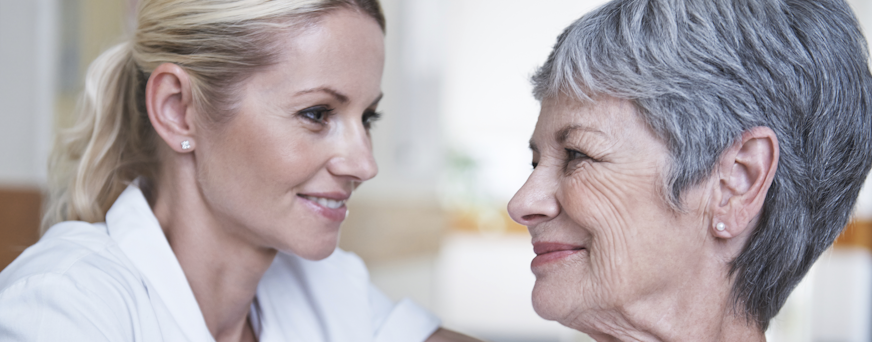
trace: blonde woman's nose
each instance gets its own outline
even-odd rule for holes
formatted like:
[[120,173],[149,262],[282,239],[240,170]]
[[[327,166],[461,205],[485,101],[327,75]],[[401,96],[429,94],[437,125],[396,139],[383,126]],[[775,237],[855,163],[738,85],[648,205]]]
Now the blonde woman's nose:
[[352,128],[345,131],[336,156],[332,158],[328,166],[329,171],[336,176],[348,176],[359,182],[365,181],[375,177],[378,172],[378,167],[373,155],[371,140],[365,128],[361,126]]

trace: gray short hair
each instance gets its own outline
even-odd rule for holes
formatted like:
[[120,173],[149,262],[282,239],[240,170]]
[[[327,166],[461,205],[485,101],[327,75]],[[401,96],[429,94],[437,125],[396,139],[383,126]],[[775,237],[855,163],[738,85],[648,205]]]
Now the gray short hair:
[[586,102],[596,95],[607,95],[632,101],[638,112],[667,145],[672,159],[666,178],[667,201],[681,209],[681,192],[711,176],[719,156],[745,131],[756,126],[767,126],[777,134],[780,147],[779,167],[765,201],[758,224],[744,249],[732,263],[730,273],[736,277],[732,290],[735,308],[763,331],[819,255],[832,244],[847,223],[858,194],[872,163],[872,100],[870,96],[872,82],[867,63],[867,46],[857,21],[848,5],[842,0],[615,0],[575,21],[561,35],[546,63],[533,75],[534,93],[537,99],[566,95]]

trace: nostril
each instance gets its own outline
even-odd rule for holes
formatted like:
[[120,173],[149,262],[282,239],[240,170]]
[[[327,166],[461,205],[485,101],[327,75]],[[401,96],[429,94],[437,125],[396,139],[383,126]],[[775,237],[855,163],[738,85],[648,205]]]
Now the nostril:
[[538,214],[529,214],[531,215],[526,215],[522,216],[522,220],[526,222],[531,222],[539,219],[546,218],[546,215]]

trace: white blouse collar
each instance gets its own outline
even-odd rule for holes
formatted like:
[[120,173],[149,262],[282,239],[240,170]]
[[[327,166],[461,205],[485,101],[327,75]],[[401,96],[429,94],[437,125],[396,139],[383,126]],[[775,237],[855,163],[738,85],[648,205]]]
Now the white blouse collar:
[[117,242],[120,248],[150,283],[149,289],[155,291],[190,341],[215,341],[206,325],[205,320],[183,271],[146,199],[135,181],[126,188],[106,214],[106,222],[110,237]]

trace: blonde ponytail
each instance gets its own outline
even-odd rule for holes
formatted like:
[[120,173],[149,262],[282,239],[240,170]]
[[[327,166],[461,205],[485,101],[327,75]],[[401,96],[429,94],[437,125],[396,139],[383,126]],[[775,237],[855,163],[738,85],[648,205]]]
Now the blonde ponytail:
[[120,193],[132,179],[139,175],[153,176],[156,168],[154,149],[153,130],[141,129],[150,127],[147,116],[137,108],[142,79],[132,57],[132,50],[129,43],[122,43],[106,51],[93,62],[87,72],[85,88],[76,109],[77,121],[73,127],[60,132],[49,163],[50,189],[48,206],[43,221],[43,228],[64,220],[78,220],[90,222],[98,222],[104,220],[105,213]]
[[129,183],[141,176],[147,183],[156,180],[159,164],[157,149],[159,141],[149,121],[144,103],[144,89],[151,71],[162,63],[174,63],[182,67],[191,79],[194,104],[218,122],[232,112],[235,91],[248,74],[273,63],[280,50],[275,38],[276,34],[310,24],[326,12],[341,7],[353,9],[371,16],[384,28],[384,19],[377,0],[291,0],[281,1],[259,0],[143,0],[138,10],[138,26],[132,40],[109,49],[93,62],[87,72],[85,89],[78,103],[74,126],[59,133],[49,163],[49,196],[42,224],[43,231],[55,223],[67,220],[79,220],[93,223],[105,220],[105,213]]

